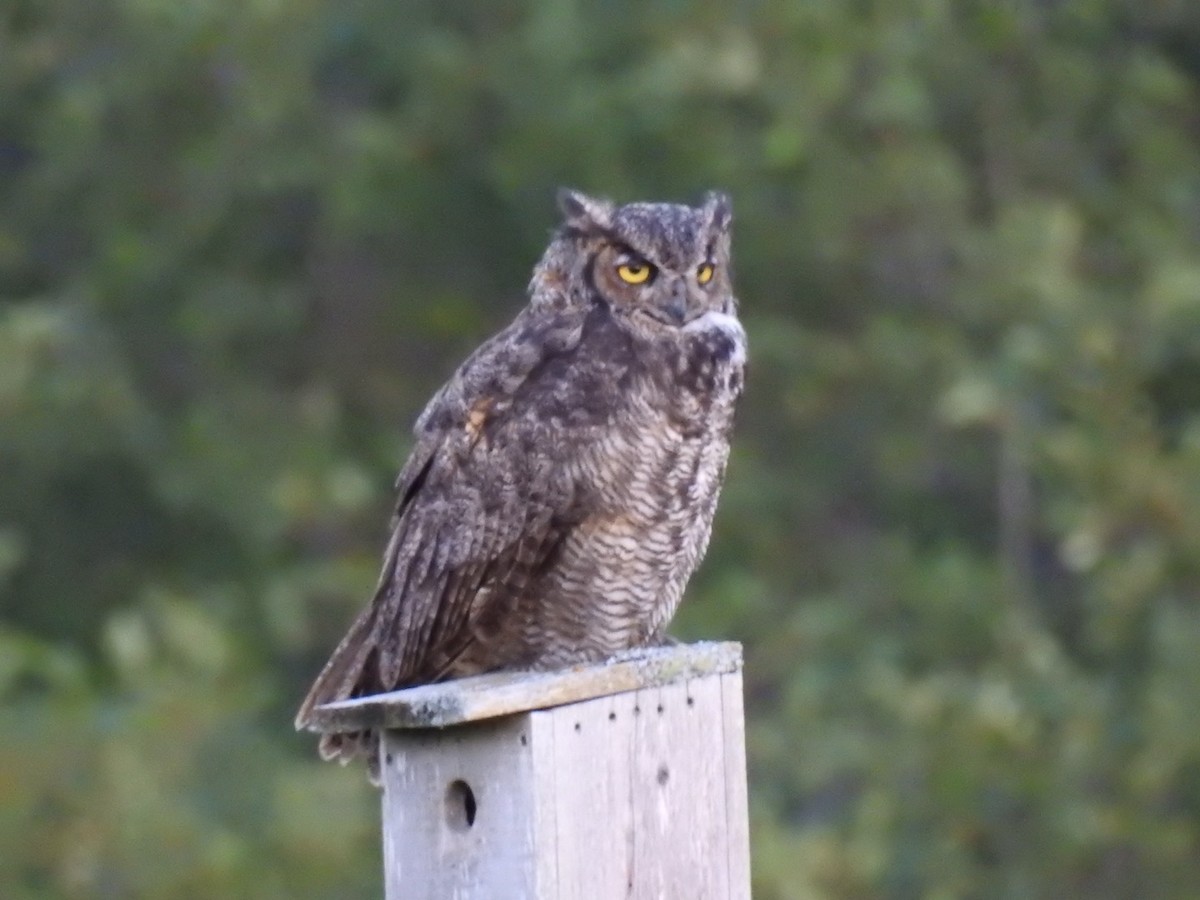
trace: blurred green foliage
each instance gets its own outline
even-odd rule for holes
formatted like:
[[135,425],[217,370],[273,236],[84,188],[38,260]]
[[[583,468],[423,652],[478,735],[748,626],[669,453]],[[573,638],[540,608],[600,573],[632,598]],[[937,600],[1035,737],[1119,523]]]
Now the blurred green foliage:
[[290,0],[7,0],[0,12],[0,892],[5,898],[372,897],[380,892],[376,801],[360,772],[322,765],[289,719],[310,678],[374,583],[395,472],[419,406],[468,350],[511,317],[554,217],[553,188],[564,183],[623,199],[689,199],[716,185],[735,197],[740,296],[752,343],[752,374],[712,551],[679,620],[680,634],[745,641],[756,898],[1193,897],[1200,872],[1200,12],[1184,0],[661,2]]

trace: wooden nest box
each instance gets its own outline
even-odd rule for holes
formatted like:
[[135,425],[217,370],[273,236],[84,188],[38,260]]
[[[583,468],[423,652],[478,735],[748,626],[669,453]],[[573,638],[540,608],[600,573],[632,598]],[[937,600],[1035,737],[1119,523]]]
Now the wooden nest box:
[[387,900],[526,898],[533,900],[606,900],[610,898],[750,898],[740,644],[698,643],[633,651],[603,663],[547,672],[501,673],[424,686],[327,705],[314,712],[314,731],[333,732],[386,728],[381,747],[384,867]]

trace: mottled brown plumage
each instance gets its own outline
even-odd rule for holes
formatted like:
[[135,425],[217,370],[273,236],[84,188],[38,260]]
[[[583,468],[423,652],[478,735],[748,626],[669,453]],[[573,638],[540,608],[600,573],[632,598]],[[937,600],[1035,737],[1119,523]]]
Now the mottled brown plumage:
[[[415,446],[397,481],[399,500],[378,586],[370,606],[359,616],[318,677],[296,718],[305,727],[314,705],[500,668],[549,667],[605,658],[622,649],[659,642],[705,549],[726,462],[734,405],[741,392],[746,351],[730,279],[729,203],[723,195],[711,194],[701,207],[637,203],[621,207],[565,190],[559,197],[565,221],[533,273],[529,304],[508,327],[477,349],[433,398],[417,421]],[[326,758],[374,757],[376,734],[325,735],[320,750]]]

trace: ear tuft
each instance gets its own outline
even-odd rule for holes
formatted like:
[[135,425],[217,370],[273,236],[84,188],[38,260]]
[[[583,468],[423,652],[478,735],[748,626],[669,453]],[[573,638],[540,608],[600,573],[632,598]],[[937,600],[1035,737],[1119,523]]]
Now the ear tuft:
[[723,233],[728,231],[732,221],[732,208],[731,201],[728,195],[722,192],[710,191],[705,198],[704,209],[712,230]]
[[605,231],[611,228],[612,217],[614,209],[610,201],[591,197],[579,191],[561,187],[558,193],[558,205],[564,217],[565,225],[569,228],[585,232]]

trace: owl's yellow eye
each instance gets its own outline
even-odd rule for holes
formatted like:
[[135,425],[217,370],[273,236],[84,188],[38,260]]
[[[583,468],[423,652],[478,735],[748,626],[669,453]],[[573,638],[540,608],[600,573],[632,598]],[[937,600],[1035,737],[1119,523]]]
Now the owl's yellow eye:
[[702,285],[707,284],[712,278],[716,268],[710,263],[704,263],[698,267],[696,275],[698,283]]
[[630,262],[619,265],[617,269],[618,276],[626,283],[634,285],[645,283],[650,277],[652,272],[652,268],[648,263],[640,262]]

